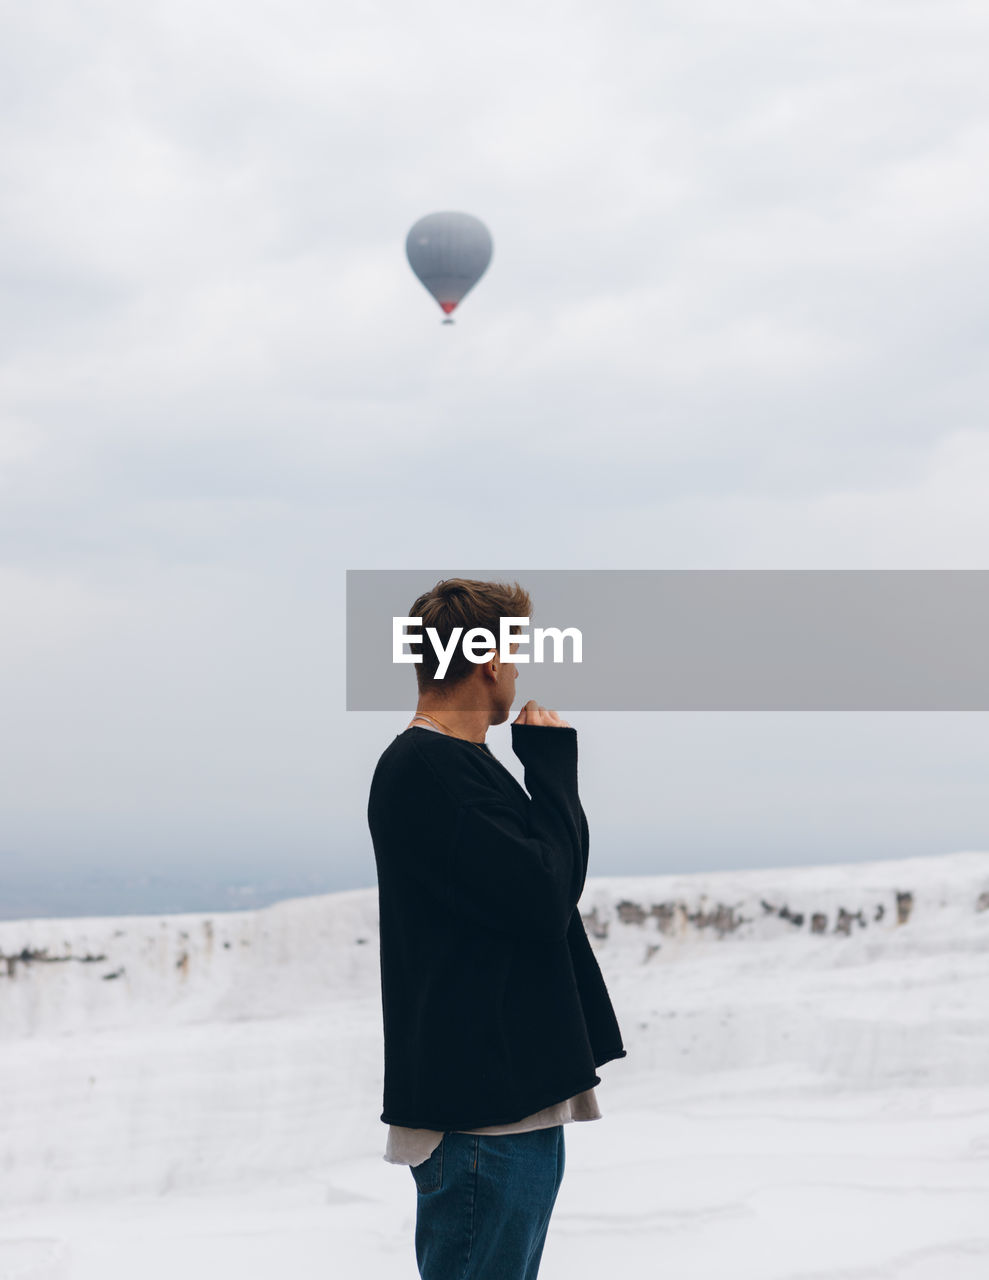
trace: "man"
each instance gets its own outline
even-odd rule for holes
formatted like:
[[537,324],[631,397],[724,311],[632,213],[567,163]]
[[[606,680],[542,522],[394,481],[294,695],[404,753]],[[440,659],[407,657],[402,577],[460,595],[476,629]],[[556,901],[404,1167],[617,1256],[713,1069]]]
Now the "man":
[[[385,1160],[409,1165],[417,1188],[416,1255],[422,1280],[534,1280],[564,1168],[563,1124],[600,1117],[594,1092],[597,1066],[625,1055],[615,1014],[577,909],[587,870],[588,828],[577,790],[577,733],[554,712],[528,701],[512,724],[512,748],[524,764],[527,793],[484,743],[487,728],[509,719],[519,670],[495,654],[475,665],[458,649],[443,678],[438,680],[435,647],[425,644],[416,671],[420,694],[415,715],[378,761],[370,791],[368,817],[378,873],[384,1045],[384,1121],[389,1127]],[[500,617],[530,617],[530,597],[518,586],[449,578],[415,601],[409,615],[436,629],[445,650],[456,627],[484,627],[498,637]]]

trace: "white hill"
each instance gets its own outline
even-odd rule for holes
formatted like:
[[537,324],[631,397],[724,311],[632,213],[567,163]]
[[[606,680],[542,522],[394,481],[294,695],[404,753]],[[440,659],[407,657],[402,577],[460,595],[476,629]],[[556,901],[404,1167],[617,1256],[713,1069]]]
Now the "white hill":
[[[602,1068],[603,1121],[567,1131],[572,1150],[584,1149],[599,1181],[568,1171],[542,1272],[590,1277],[596,1256],[616,1260],[615,1233],[624,1221],[630,1265],[659,1243],[683,1276],[717,1274],[702,1265],[705,1248],[737,1249],[733,1276],[964,1278],[989,1269],[989,853],[959,853],[904,861],[588,881],[581,907],[624,1031],[629,1058]],[[157,1275],[140,1236],[132,1260],[118,1240],[119,1271],[80,1244],[88,1225],[139,1197],[154,1197],[155,1214],[176,1200],[233,1214],[225,1258],[237,1253],[249,1228],[291,1186],[320,1184],[322,1222],[328,1199],[342,1206],[336,1250],[368,1248],[361,1206],[372,1206],[381,1250],[354,1275],[409,1276],[408,1189],[400,1171],[382,1163],[380,1020],[375,890],[362,890],[286,902],[251,912],[2,922],[0,928],[0,1277],[24,1276]],[[919,1112],[930,1122],[916,1159],[938,1149],[937,1169],[921,1176],[934,1208],[869,1245],[825,1231],[835,1268],[797,1267],[752,1226],[749,1245],[744,1220],[763,1213],[747,1180],[753,1169],[780,1194],[790,1223],[776,1244],[805,1240],[818,1228],[795,1201],[806,1173],[798,1144],[814,1139],[857,1133],[845,1162],[822,1156],[831,1192],[817,1191],[834,1210],[834,1188],[850,1177],[870,1179],[861,1141],[889,1143],[879,1184],[894,1183],[910,1166],[909,1127]],[[163,1275],[188,1265],[185,1256],[155,1249]],[[259,1255],[247,1252],[239,1274],[261,1276]],[[908,1177],[897,1204],[922,1194]],[[392,1194],[404,1207],[386,1230]],[[295,1277],[320,1274],[296,1259]]]

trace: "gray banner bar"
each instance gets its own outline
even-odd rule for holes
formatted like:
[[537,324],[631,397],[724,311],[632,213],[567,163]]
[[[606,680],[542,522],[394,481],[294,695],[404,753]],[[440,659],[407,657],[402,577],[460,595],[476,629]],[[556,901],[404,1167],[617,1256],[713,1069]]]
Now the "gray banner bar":
[[416,705],[415,667],[392,663],[392,617],[406,615],[415,599],[442,578],[459,577],[521,583],[533,600],[531,627],[578,627],[583,636],[583,662],[519,664],[518,706],[531,697],[562,712],[695,710],[782,711],[989,711],[989,570],[911,570],[893,571],[799,570],[457,570],[353,570],[347,572],[347,710],[406,711]]

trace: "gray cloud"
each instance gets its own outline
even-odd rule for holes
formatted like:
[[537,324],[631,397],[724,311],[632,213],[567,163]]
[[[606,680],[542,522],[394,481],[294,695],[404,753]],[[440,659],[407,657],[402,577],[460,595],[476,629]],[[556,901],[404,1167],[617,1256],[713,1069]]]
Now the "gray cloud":
[[[272,857],[367,877],[360,794],[391,721],[346,719],[338,681],[344,568],[501,561],[531,567],[985,567],[989,540],[986,336],[989,101],[982,58],[989,17],[974,3],[675,3],[479,8],[440,0],[339,11],[307,2],[129,5],[105,2],[28,8],[7,16],[0,58],[0,671],[3,844],[48,860],[173,858],[216,866]],[[782,792],[828,811],[812,856],[987,839],[978,784],[956,795],[949,778],[987,760],[984,733],[936,735],[924,720],[874,723],[870,756],[847,721],[809,722],[791,744],[755,733],[751,771],[740,764],[746,736],[679,724],[701,744],[664,803],[679,806],[666,829],[620,780],[663,727],[595,724],[623,744],[592,788],[608,871],[631,846],[727,860],[805,848],[806,812]],[[449,330],[403,261],[404,232],[417,216],[444,207],[479,213],[495,234],[493,266]],[[919,752],[912,773],[870,775],[906,735]],[[854,777],[875,776],[872,800],[844,804]],[[706,796],[735,794],[741,776],[751,800],[720,811]],[[790,753],[815,765],[798,783],[781,769]],[[903,828],[918,796],[939,819]]]

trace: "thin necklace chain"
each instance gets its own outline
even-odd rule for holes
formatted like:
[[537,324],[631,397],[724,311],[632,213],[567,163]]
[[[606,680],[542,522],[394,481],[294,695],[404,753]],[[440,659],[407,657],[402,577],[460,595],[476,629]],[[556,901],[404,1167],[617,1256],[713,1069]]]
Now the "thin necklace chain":
[[[450,736],[457,738],[460,737],[451,728],[434,717],[421,713],[416,713],[412,718],[413,723],[417,719],[426,721],[433,724]],[[470,742],[479,749],[484,750],[484,745],[469,739],[460,739]]]

